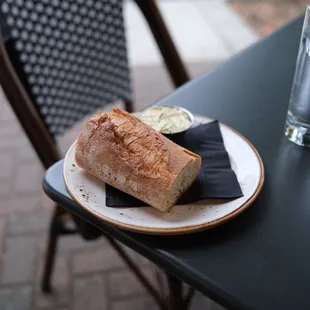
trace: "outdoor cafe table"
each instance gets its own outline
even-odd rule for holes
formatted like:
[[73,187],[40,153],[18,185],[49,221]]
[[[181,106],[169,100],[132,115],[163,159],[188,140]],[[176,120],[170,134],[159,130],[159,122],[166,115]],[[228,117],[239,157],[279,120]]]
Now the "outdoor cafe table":
[[234,57],[226,63],[188,83],[157,103],[161,104],[182,106],[195,113],[217,119],[239,131],[253,143],[262,157],[265,169],[265,181],[263,189],[257,200],[243,213],[231,221],[216,228],[197,233],[180,236],[151,236],[124,231],[116,228],[98,219],[77,205],[70,197],[65,188],[62,173],[62,161],[57,163],[47,171],[44,181],[44,189],[49,196],[64,207],[149,259],[172,275],[203,293],[229,309],[259,309],[263,310],[310,309],[310,150],[296,146],[284,137],[283,132],[302,25],[301,17]]

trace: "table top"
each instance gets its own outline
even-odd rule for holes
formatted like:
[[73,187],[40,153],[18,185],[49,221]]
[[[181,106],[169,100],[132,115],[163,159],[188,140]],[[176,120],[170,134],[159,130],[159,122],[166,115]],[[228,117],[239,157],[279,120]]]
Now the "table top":
[[211,72],[193,80],[158,102],[158,104],[180,105],[195,113],[218,119],[239,131],[251,141],[259,152],[264,163],[266,175],[263,189],[257,200],[247,211],[228,223],[211,230],[183,236],[149,236],[123,231],[99,220],[85,211],[72,201],[65,188],[62,177],[62,161],[49,169],[44,180],[44,189],[51,198],[143,255],[182,280],[229,309],[310,309],[310,296],[305,292],[310,278],[310,150],[296,146],[283,136],[285,120],[296,59],[302,24],[302,16],[295,21],[264,39]]

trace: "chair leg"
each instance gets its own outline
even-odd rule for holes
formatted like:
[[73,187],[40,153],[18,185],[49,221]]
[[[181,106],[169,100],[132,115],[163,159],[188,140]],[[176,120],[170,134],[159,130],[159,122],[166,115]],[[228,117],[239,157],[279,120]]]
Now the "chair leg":
[[57,244],[61,229],[61,223],[59,217],[65,212],[60,206],[56,205],[54,213],[51,221],[49,234],[49,238],[47,246],[45,259],[43,273],[42,277],[41,288],[43,292],[48,293],[52,291],[51,282],[51,278],[54,267],[55,259],[57,248]]
[[168,309],[171,310],[185,310],[185,307],[183,299],[183,287],[182,282],[169,274],[167,274],[168,285],[169,289],[168,302]]
[[179,54],[171,37],[163,19],[157,6],[155,0],[134,0],[142,12],[146,19],[148,23],[160,50],[175,87],[178,87],[190,80],[190,78],[185,66],[181,59]]
[[160,310],[166,310],[166,306],[159,293],[158,292],[149,281],[141,271],[140,269],[121,247],[113,238],[108,235],[106,235],[106,237],[110,244],[114,249],[121,257],[134,274],[152,297],[157,304],[159,306]]
[[184,290],[184,286],[182,282],[173,276],[167,273],[166,274],[169,290],[168,295],[168,309],[171,310],[189,310],[191,301],[195,293],[195,291],[193,288],[189,288],[188,292],[185,295],[183,291]]
[[185,307],[185,309],[189,309],[190,308],[190,304],[195,294],[195,289],[191,287],[188,292],[186,296],[184,301]]
[[130,100],[124,100],[125,109],[127,112],[132,113],[134,110],[134,102]]

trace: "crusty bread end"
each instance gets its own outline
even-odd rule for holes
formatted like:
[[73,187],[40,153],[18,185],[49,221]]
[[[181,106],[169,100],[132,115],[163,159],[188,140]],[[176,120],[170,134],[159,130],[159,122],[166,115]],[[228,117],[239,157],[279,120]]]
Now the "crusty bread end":
[[198,175],[201,164],[201,157],[174,143],[139,120],[125,111],[115,109],[111,112],[98,113],[89,119],[82,130],[77,142],[75,157],[78,165],[99,179],[141,200],[162,212],[168,212],[180,197],[189,187]]

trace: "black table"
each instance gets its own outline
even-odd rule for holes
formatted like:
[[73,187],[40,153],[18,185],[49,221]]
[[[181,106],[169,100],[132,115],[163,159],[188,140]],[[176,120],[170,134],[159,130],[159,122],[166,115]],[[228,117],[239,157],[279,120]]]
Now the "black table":
[[74,203],[66,191],[62,177],[62,161],[49,169],[44,180],[44,189],[49,196],[69,210],[87,220],[115,238],[151,260],[164,269],[229,309],[310,309],[310,296],[307,291],[310,278],[310,149],[301,148],[286,140],[283,134],[284,126],[303,19],[299,18],[292,23],[256,44],[213,71],[190,82],[159,102],[159,104],[180,105],[196,113],[218,119],[238,130],[250,140],[258,150],[265,165],[266,177],[264,188],[255,203],[245,212],[230,222],[215,229],[185,236],[150,236],[122,231],[97,219]]

